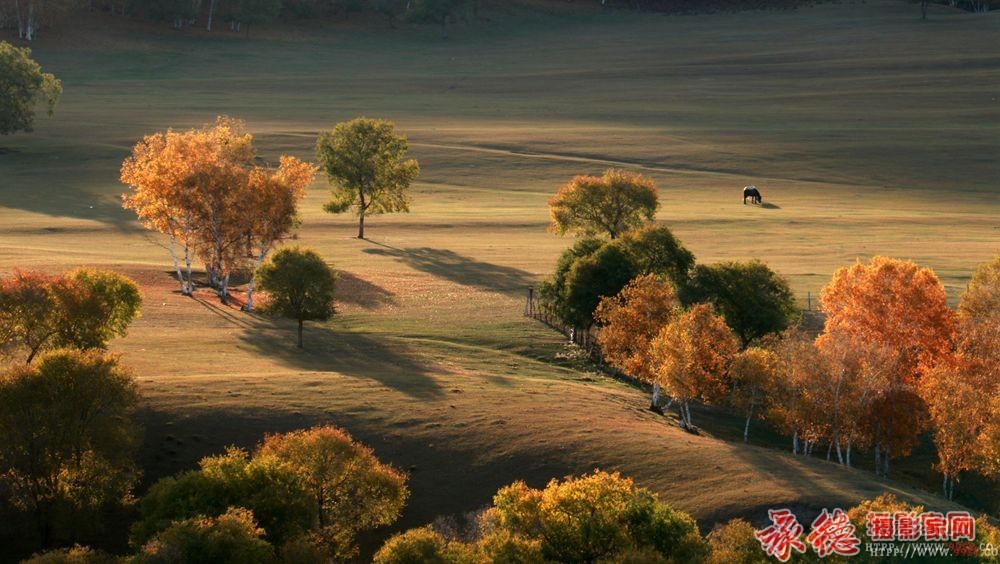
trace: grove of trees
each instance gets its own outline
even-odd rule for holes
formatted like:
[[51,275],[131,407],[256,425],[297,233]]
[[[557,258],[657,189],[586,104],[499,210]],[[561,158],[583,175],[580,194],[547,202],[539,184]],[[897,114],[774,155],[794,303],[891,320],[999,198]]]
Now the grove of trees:
[[[123,206],[135,212],[144,227],[169,236],[171,256],[181,292],[190,295],[194,290],[191,259],[198,257],[204,263],[209,285],[226,301],[231,275],[241,272],[252,274],[275,245],[289,236],[298,222],[297,207],[314,175],[315,167],[294,157],[282,156],[276,169],[257,164],[251,136],[240,121],[220,116],[213,125],[181,132],[171,130],[146,136],[133,147],[132,155],[122,164],[121,181],[132,189],[123,196]],[[182,272],[177,246],[182,249],[185,268]],[[248,307],[252,307],[252,282],[249,288]]]

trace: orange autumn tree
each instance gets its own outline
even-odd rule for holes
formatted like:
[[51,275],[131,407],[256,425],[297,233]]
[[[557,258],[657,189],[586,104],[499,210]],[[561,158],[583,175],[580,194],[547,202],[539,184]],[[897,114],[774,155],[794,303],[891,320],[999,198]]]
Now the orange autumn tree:
[[654,275],[643,275],[634,279],[616,295],[602,298],[593,316],[601,328],[597,340],[604,358],[609,364],[633,378],[653,385],[650,410],[659,411],[660,384],[654,373],[650,353],[650,342],[668,322],[678,314],[679,301],[671,284],[663,281]]
[[[130,157],[123,162],[120,180],[132,189],[123,196],[123,207],[133,210],[146,228],[166,234],[170,239],[170,250],[182,293],[190,295],[193,290],[191,267],[192,254],[204,262],[210,283],[225,300],[230,276],[233,272],[250,270],[251,258],[257,258],[290,232],[295,225],[296,207],[316,169],[292,157],[282,157],[278,168],[273,170],[257,165],[251,136],[240,121],[220,116],[213,125],[181,132],[170,130],[146,136],[136,144]],[[182,274],[176,248],[179,243],[183,248],[187,277]]]
[[726,393],[726,375],[729,362],[738,350],[738,342],[722,317],[715,314],[711,306],[706,304],[699,304],[678,316],[664,327],[651,342],[650,354],[655,377],[674,399],[678,401],[682,427],[689,430],[693,429],[689,405],[690,401],[697,399],[714,402]]
[[787,332],[775,351],[780,369],[776,373],[767,394],[769,401],[766,418],[782,432],[792,436],[792,454],[809,455],[820,440],[828,435],[827,423],[822,404],[823,392],[827,375],[824,359],[810,337],[802,332],[794,330]]
[[953,343],[955,324],[953,312],[947,307],[944,288],[933,271],[911,262],[878,256],[866,265],[860,262],[836,271],[831,281],[823,290],[821,297],[821,310],[827,315],[823,333],[816,342],[822,348],[827,340],[840,338],[890,351],[895,359],[893,372],[887,375],[888,383],[885,392],[874,404],[870,415],[877,474],[887,476],[891,455],[908,455],[927,423],[922,403],[916,393],[916,385],[925,369],[947,355]]
[[961,472],[975,470],[987,476],[995,476],[1000,469],[998,432],[1000,411],[1000,257],[977,270],[961,300],[958,310],[958,333],[955,353],[939,363],[921,380],[920,392],[928,406],[934,429],[934,439],[938,455],[937,469],[942,472],[944,495],[950,499],[954,493],[954,486]]
[[744,442],[748,443],[750,425],[754,416],[759,414],[763,405],[768,390],[772,387],[779,369],[778,358],[774,352],[760,347],[751,347],[739,352],[734,358],[730,370],[732,390],[729,399],[729,403],[746,415],[743,438]]

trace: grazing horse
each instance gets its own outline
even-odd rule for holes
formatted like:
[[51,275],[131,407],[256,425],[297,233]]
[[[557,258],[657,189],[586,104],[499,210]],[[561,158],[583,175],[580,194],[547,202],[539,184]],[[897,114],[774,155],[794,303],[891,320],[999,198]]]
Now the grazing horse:
[[748,196],[750,199],[752,204],[761,204],[762,198],[760,193],[756,186],[752,185],[746,185],[743,190],[743,202],[745,206]]

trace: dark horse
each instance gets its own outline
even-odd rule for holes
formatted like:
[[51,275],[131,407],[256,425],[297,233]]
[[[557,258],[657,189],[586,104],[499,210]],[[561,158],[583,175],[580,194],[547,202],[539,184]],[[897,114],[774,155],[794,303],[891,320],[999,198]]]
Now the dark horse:
[[744,206],[747,202],[747,198],[750,198],[752,204],[761,204],[762,198],[760,193],[756,186],[752,185],[747,185],[743,190],[743,200]]

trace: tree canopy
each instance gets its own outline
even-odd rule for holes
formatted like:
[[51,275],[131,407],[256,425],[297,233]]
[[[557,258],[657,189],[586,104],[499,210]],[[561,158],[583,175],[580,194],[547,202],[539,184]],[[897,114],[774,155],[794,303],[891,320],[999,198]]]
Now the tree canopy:
[[699,265],[694,268],[690,279],[681,297],[686,304],[709,303],[713,305],[740,339],[742,347],[747,347],[768,335],[782,332],[794,323],[799,316],[794,297],[787,280],[758,259],[746,262],[725,262],[712,265]]
[[303,348],[303,321],[320,321],[330,319],[334,312],[335,273],[315,251],[296,247],[279,249],[269,261],[259,268],[256,275],[259,279],[261,288],[268,292],[268,300],[263,309],[265,313],[289,318],[298,321],[297,346]]
[[0,135],[10,134],[20,131],[31,132],[33,126],[36,108],[40,104],[44,104],[49,115],[52,114],[62,92],[62,83],[51,74],[42,72],[40,65],[31,58],[31,50],[27,48],[18,48],[5,41],[0,41]]
[[569,233],[590,236],[606,234],[613,239],[652,220],[659,206],[657,188],[651,180],[637,173],[619,169],[609,169],[601,176],[577,176],[564,186],[548,201],[551,219],[550,230],[561,235]]
[[318,159],[332,186],[333,199],[325,205],[326,212],[337,213],[353,210],[358,217],[358,239],[365,239],[364,224],[366,217],[379,214],[409,211],[410,198],[408,190],[411,183],[419,174],[420,169],[416,160],[404,158],[408,147],[406,137],[396,134],[394,124],[389,121],[361,117],[350,121],[337,124],[332,131],[323,133],[318,137],[316,149]]
[[0,353],[7,356],[24,355],[29,363],[41,352],[63,347],[83,349],[94,348],[105,349],[112,338],[124,336],[130,323],[139,315],[142,300],[137,284],[126,276],[114,272],[89,269],[80,269],[58,276],[52,276],[37,272],[15,271],[12,275],[0,279]]
[[0,491],[14,507],[33,513],[43,547],[52,540],[57,514],[62,512],[97,511],[109,505],[127,501],[140,473],[132,457],[139,444],[138,429],[132,419],[139,397],[133,376],[119,364],[118,357],[95,350],[86,351],[60,350],[42,355],[34,364],[17,366],[0,376],[0,449]]

